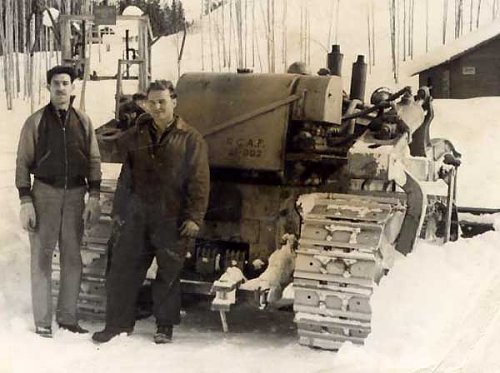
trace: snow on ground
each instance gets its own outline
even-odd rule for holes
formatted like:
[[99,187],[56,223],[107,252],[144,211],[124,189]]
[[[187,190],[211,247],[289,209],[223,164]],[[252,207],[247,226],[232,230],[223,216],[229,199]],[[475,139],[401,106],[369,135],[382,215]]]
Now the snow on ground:
[[[373,298],[373,331],[363,347],[347,344],[337,353],[309,349],[297,345],[291,313],[262,313],[252,309],[236,309],[229,317],[231,334],[223,335],[216,314],[209,311],[207,305],[187,308],[183,323],[175,332],[173,345],[157,346],[150,341],[154,326],[152,319],[140,321],[132,337],[121,337],[105,345],[97,346],[90,342],[89,336],[76,336],[57,330],[52,340],[42,339],[33,333],[29,286],[29,249],[27,236],[19,227],[17,192],[13,185],[16,149],[20,127],[29,110],[27,102],[15,101],[15,111],[6,111],[2,100],[0,106],[4,119],[0,125],[0,201],[2,208],[0,219],[0,239],[3,244],[0,259],[0,323],[3,327],[0,337],[0,372],[102,372],[106,371],[127,372],[267,372],[271,370],[278,372],[450,372],[460,370],[466,372],[497,372],[500,368],[500,360],[496,352],[500,345],[497,336],[500,331],[500,316],[497,312],[500,302],[500,232],[489,232],[481,236],[441,246],[420,243],[415,252],[400,260],[387,277],[383,279]],[[480,200],[490,206],[498,201],[493,189],[498,185],[498,157],[493,146],[496,134],[495,113],[498,99],[485,99],[437,101],[433,136],[445,135],[453,140],[464,155],[460,196],[469,195],[470,201]],[[93,117],[105,118],[110,112],[105,103],[101,82],[89,82],[88,113]],[[100,322],[84,322],[85,326],[94,332],[102,327]],[[484,167],[485,152],[489,159],[488,168]]]
[[[0,207],[0,240],[3,244],[0,257],[0,372],[86,372],[270,372],[402,372],[500,372],[500,360],[498,356],[500,325],[500,236],[500,219],[496,220],[497,231],[488,232],[478,237],[440,246],[420,243],[413,253],[398,261],[388,276],[382,280],[373,297],[373,330],[363,347],[345,344],[337,354],[298,346],[291,313],[264,313],[251,309],[236,309],[228,315],[231,334],[223,335],[217,317],[205,304],[188,307],[182,324],[174,333],[174,344],[156,347],[151,340],[154,325],[151,319],[139,321],[135,333],[129,337],[124,336],[102,346],[92,344],[88,335],[78,336],[58,330],[51,341],[34,335],[30,303],[29,248],[27,235],[19,226],[19,203],[14,185],[15,153],[21,124],[29,112],[29,103],[17,99],[14,111],[6,111],[4,98],[0,96]],[[500,207],[500,198],[497,194],[500,172],[498,151],[500,106],[499,98],[479,98],[468,100],[439,100],[435,102],[436,115],[431,131],[432,137],[448,137],[463,154],[463,164],[459,171],[458,203],[463,206]],[[88,82],[87,111],[97,126],[114,116],[114,81]],[[363,22],[365,15],[354,6],[343,8],[339,39],[346,54],[344,65],[348,71],[355,55],[367,51],[363,41],[352,42]],[[328,25],[324,3],[311,0],[312,18],[312,71],[323,65]],[[153,49],[153,77],[176,79],[175,37],[161,39]],[[196,35],[188,38],[181,72],[200,69],[199,40]],[[380,57],[385,53],[377,42],[379,62],[369,79],[369,86],[389,85],[390,60]],[[300,14],[297,1],[290,1],[288,12],[298,18]],[[377,40],[387,40],[387,29],[377,27]],[[104,326],[98,322],[84,322],[92,332]],[[377,26],[388,13],[381,9]],[[297,18],[288,30],[299,29]],[[298,33],[289,42],[298,44]]]
[[477,365],[477,360],[482,358],[473,351],[481,341],[496,332],[493,326],[496,320],[500,295],[500,273],[497,266],[500,255],[497,244],[500,237],[497,231],[473,239],[463,240],[440,247],[421,243],[414,252],[395,266],[388,277],[383,279],[372,300],[374,310],[372,334],[368,338],[364,348],[345,347],[339,354],[333,366],[337,368],[358,364],[364,366],[371,364],[379,369],[370,370],[379,372],[396,371],[406,372],[423,371],[450,372],[454,368],[462,368],[464,372],[497,372],[500,360],[486,365]]
[[494,97],[461,100],[434,100],[435,117],[431,127],[431,138],[448,138],[463,155],[463,163],[458,172],[458,188],[457,197],[459,206],[480,207],[487,207],[496,208],[500,207],[500,196],[498,191],[500,168],[500,157],[496,151],[500,142],[500,97]]
[[475,223],[482,224],[491,225],[493,226],[497,221],[500,222],[500,213],[483,214],[461,213],[459,215],[459,220],[461,221],[465,221],[471,223]]

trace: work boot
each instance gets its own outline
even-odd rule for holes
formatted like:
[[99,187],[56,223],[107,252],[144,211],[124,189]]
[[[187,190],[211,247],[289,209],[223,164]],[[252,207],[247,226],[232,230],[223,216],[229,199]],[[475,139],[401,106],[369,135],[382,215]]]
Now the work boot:
[[132,330],[128,330],[111,328],[106,328],[101,331],[97,332],[95,332],[92,336],[92,340],[95,342],[100,343],[104,343],[108,342],[113,338],[121,334],[122,333],[127,333],[129,336],[132,332]]
[[50,327],[36,326],[36,328],[35,333],[45,338],[52,338],[52,328]]
[[67,330],[73,333],[82,334],[88,333],[89,332],[88,330],[81,327],[78,323],[76,324],[64,324],[60,323],[58,324],[60,329]]
[[154,342],[157,344],[161,344],[170,343],[172,340],[173,328],[171,325],[159,325],[157,328],[156,332],[154,335]]

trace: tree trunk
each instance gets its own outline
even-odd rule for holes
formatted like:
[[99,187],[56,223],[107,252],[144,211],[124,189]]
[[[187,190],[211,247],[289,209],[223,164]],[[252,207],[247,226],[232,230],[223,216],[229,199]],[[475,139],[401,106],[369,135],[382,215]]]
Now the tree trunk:
[[443,45],[446,44],[447,19],[448,9],[448,0],[444,0],[443,9],[443,26],[442,43]]
[[481,1],[483,0],[478,0],[477,16],[476,19],[476,28],[479,28],[480,22],[480,17],[481,5]]

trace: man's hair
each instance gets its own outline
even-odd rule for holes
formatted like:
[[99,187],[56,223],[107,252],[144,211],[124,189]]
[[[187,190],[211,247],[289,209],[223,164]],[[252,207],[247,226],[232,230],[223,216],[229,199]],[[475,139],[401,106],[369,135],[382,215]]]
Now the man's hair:
[[74,68],[70,66],[57,65],[48,70],[46,76],[47,80],[47,84],[50,84],[53,77],[58,74],[68,74],[70,77],[71,82],[73,82],[76,76],[76,74]]
[[147,95],[141,92],[137,92],[132,95],[132,100],[135,101],[143,100],[147,99]]
[[331,75],[331,71],[327,68],[323,67],[319,69],[317,73],[320,76],[326,76]]
[[156,80],[151,82],[147,90],[147,94],[148,94],[152,91],[160,91],[169,90],[171,99],[172,98],[176,98],[177,94],[174,86],[172,82],[168,80]]
[[293,62],[289,67],[288,66],[287,73],[305,75],[309,75],[310,73],[308,68],[305,63],[300,61],[295,61],[297,62]]

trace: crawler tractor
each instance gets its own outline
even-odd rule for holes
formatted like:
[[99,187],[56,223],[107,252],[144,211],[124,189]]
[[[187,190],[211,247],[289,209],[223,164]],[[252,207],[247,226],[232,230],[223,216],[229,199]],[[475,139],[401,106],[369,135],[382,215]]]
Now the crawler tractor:
[[[430,140],[429,129],[433,116],[432,101],[427,88],[421,87],[414,96],[409,87],[394,93],[379,88],[371,95],[370,104],[364,104],[366,66],[360,57],[354,66],[350,94],[343,92],[342,77],[335,75],[262,74],[250,73],[188,73],[179,78],[177,113],[201,133],[208,143],[211,174],[210,203],[201,232],[187,259],[182,281],[184,291],[209,294],[212,289],[216,294],[212,307],[224,316],[234,301],[227,295],[239,289],[244,277],[226,282],[218,279],[229,269],[238,267],[247,279],[260,275],[253,263],[267,263],[271,254],[280,248],[284,234],[293,234],[298,237],[293,278],[295,319],[301,344],[335,350],[346,340],[361,344],[370,331],[370,297],[374,286],[391,266],[395,256],[411,252],[417,238],[454,239],[457,235],[455,204],[456,171],[459,155],[448,140]],[[102,193],[103,213],[100,224],[85,237],[84,250],[87,254],[80,308],[88,313],[103,313],[106,252],[111,232],[111,206],[115,181],[104,181]],[[120,135],[115,122],[97,129],[103,160],[107,162],[120,160],[113,143]],[[339,66],[329,66],[331,72],[341,71]],[[262,307],[270,299],[260,296]]]
[[[422,87],[414,97],[408,87],[393,94],[385,89],[376,90],[371,97],[371,105],[365,106],[362,101],[364,92],[363,63],[362,58],[354,64],[350,98],[343,94],[341,77],[337,76],[316,76],[285,74],[185,74],[178,82],[178,113],[201,132],[208,143],[212,179],[211,202],[193,259],[196,276],[203,272],[215,275],[233,265],[239,265],[246,275],[244,264],[267,258],[279,247],[284,233],[292,233],[299,237],[293,284],[295,319],[301,344],[336,350],[345,340],[361,344],[370,331],[370,298],[373,286],[392,265],[395,256],[411,252],[418,237],[447,240],[456,238],[458,227],[454,205],[456,168],[459,164],[459,155],[448,141],[429,139],[429,129],[433,116],[432,103],[428,88]],[[238,285],[237,281],[216,281],[213,288],[218,291],[212,309],[226,311],[234,300],[227,296]]]

